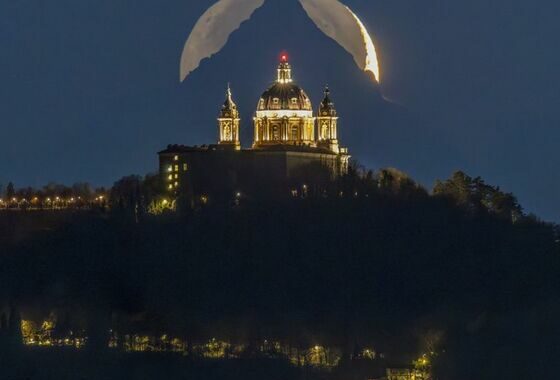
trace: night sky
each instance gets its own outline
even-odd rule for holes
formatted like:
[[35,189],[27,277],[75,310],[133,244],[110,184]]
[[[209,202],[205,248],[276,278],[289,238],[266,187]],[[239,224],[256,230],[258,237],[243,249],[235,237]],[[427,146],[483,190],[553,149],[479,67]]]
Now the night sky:
[[4,0],[0,2],[0,125],[3,143],[0,152],[0,183],[14,182],[16,187],[41,185],[54,181],[70,184],[81,181],[108,186],[122,176],[157,171],[157,152],[170,143],[199,144],[215,142],[217,130],[215,120],[229,80],[242,114],[243,146],[250,146],[252,133],[251,117],[261,93],[274,78],[279,51],[288,50],[296,81],[309,93],[316,109],[325,83],[329,84],[341,118],[340,140],[361,163],[373,168],[395,166],[431,188],[436,178],[446,178],[458,168],[516,194],[526,209],[548,220],[560,221],[560,153],[560,83],[557,72],[560,62],[558,48],[560,1],[544,0],[403,1],[348,0],[344,1],[360,16],[372,34],[380,56],[382,82],[379,88],[357,68],[351,56],[317,29],[295,0],[269,0],[233,35],[224,50],[203,65],[183,83],[179,83],[179,66],[182,47],[197,19],[214,1],[208,0],[127,1],[103,0],[60,0],[56,1]]

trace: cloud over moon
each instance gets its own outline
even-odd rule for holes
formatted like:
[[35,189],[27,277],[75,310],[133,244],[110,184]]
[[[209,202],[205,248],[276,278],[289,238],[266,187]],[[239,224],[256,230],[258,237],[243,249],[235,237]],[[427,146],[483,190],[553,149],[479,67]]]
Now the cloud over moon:
[[[220,0],[205,12],[196,24],[187,41],[184,48],[181,61],[180,80],[184,81],[189,74],[197,68],[202,60],[210,57],[222,49],[227,42],[231,33],[238,29],[242,23],[250,18],[256,9],[262,6],[265,0]],[[361,70],[372,72],[379,83],[380,78],[380,70],[373,40],[360,19],[346,6],[337,0],[299,0],[307,14],[322,32],[334,40],[353,56],[356,63]]]
[[184,47],[181,60],[180,78],[183,82],[191,72],[197,69],[201,61],[212,56],[223,48],[227,42],[231,33],[238,29],[242,23],[250,18],[254,11],[263,5],[265,0],[220,0],[206,11],[196,23]]

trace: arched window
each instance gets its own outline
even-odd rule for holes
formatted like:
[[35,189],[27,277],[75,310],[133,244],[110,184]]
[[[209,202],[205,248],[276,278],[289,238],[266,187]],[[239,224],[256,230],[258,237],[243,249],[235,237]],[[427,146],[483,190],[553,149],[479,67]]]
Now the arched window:
[[291,140],[297,141],[298,139],[299,141],[299,130],[298,126],[293,125],[291,129]]
[[280,127],[277,125],[273,125],[272,128],[272,140],[279,140],[281,139],[280,132]]
[[226,124],[224,128],[224,140],[227,141],[231,141],[233,140],[232,136],[232,132],[231,127],[229,124]]
[[321,139],[323,139],[324,140],[329,138],[328,133],[328,125],[326,124],[322,124],[321,129]]

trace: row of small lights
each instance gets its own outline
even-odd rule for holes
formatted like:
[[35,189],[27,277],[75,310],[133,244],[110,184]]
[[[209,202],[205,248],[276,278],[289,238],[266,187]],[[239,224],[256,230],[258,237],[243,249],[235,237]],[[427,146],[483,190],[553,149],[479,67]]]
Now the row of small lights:
[[[292,189],[291,192],[293,197],[297,197],[299,194],[298,190],[296,189]],[[308,186],[306,185],[305,185],[302,186],[303,194],[304,196],[306,194],[308,190]],[[344,192],[340,190],[339,194],[340,198],[344,196]],[[353,195],[355,197],[359,197],[359,193],[358,192],[354,192]],[[369,194],[365,194],[365,197],[368,198],[369,196]]]
[[[202,195],[200,198],[203,203],[207,203],[209,199],[207,195]],[[299,196],[299,193],[297,189],[293,189],[291,192],[293,197],[295,197]],[[306,194],[308,190],[308,186],[303,184],[302,189],[303,190],[302,195],[306,195]],[[239,200],[242,196],[242,192],[236,192],[235,194],[235,198]],[[344,192],[340,191],[339,194],[340,197],[344,196]],[[353,195],[356,197],[358,197],[360,193],[356,192]],[[369,194],[365,194],[365,197],[369,197]]]
[[[5,201],[4,199],[0,198],[0,204],[13,203],[25,203],[30,202],[25,198],[21,198],[18,202],[18,199],[14,197],[10,200]],[[76,198],[73,197],[69,199],[65,202],[71,203],[76,202],[76,200],[82,200],[81,196]],[[55,197],[54,198],[54,202],[60,202],[60,201],[64,202],[66,201],[65,200],[57,196]],[[94,199],[98,202],[101,201],[105,200],[105,196],[99,196]],[[40,201],[39,197],[34,197],[31,201],[32,203],[36,203]],[[52,202],[53,200],[52,198],[48,197],[44,200],[48,203]]]

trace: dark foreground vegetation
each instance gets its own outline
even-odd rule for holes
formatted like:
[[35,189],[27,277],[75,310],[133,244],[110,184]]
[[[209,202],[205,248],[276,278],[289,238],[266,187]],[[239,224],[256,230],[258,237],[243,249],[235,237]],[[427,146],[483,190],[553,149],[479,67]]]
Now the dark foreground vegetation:
[[3,361],[2,372],[2,379],[65,380],[97,379],[108,380],[136,379],[140,380],[167,379],[215,380],[232,379],[257,380],[261,379],[280,380],[290,379],[297,380],[301,379],[318,380],[325,379],[325,375],[321,371],[317,371],[312,368],[300,369],[295,367],[284,361],[261,359],[216,360],[190,360],[180,355],[155,353],[142,353],[126,354],[112,353],[101,355],[93,355],[87,352],[51,350],[45,350],[39,351],[29,350],[14,358],[10,358],[9,365],[5,366]]
[[[112,190],[110,207],[80,211],[0,213],[0,224],[2,240],[0,262],[0,296],[2,355],[12,363],[13,378],[102,379],[122,378],[279,379],[363,379],[383,376],[384,368],[416,364],[442,380],[554,378],[560,369],[556,359],[560,334],[560,253],[557,228],[525,214],[513,196],[459,172],[447,181],[436,184],[432,195],[401,173],[386,170],[376,174],[355,170],[326,190],[307,185],[294,196],[274,201],[241,197],[227,204],[209,202],[193,210],[165,211],[153,216],[149,209],[159,198],[158,192],[135,176],[121,180]],[[57,322],[51,338],[83,335],[86,343],[82,349],[23,347],[21,331],[10,320],[10,315],[39,323],[55,314]],[[179,353],[133,353],[124,343],[134,335],[177,337],[183,346]],[[212,360],[194,349],[214,339],[240,348]],[[321,371],[305,352],[311,347],[329,348],[339,358]],[[263,341],[279,342],[275,350],[262,350]],[[364,349],[369,348],[376,353],[367,358]]]

